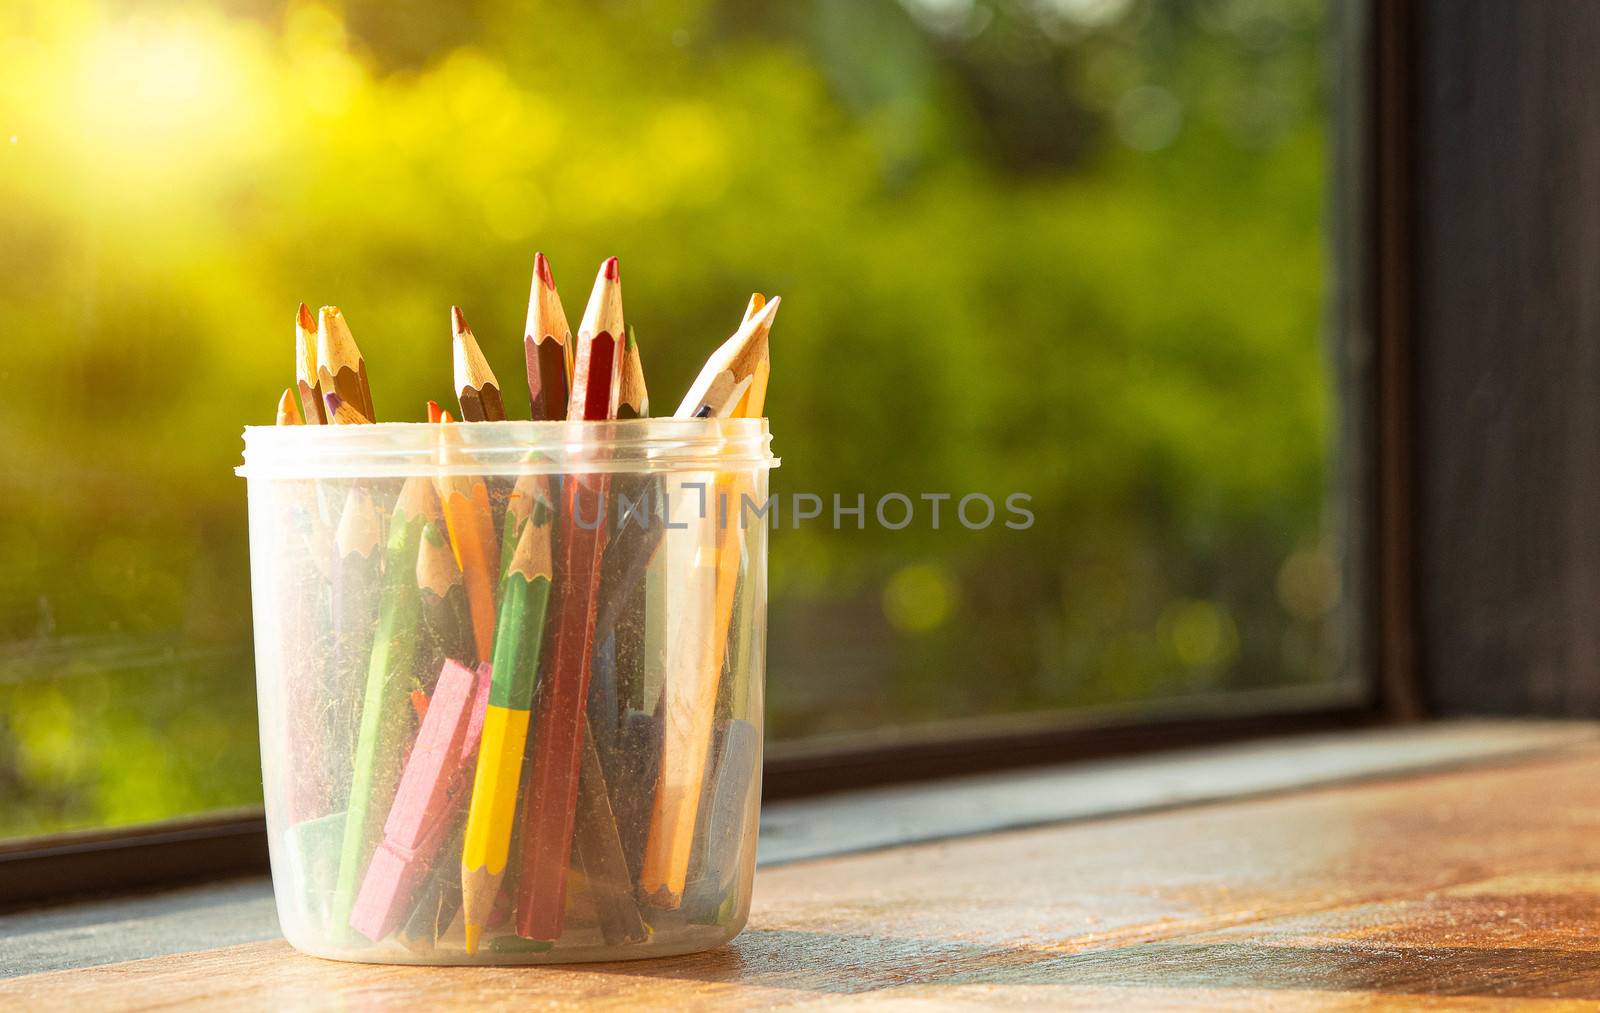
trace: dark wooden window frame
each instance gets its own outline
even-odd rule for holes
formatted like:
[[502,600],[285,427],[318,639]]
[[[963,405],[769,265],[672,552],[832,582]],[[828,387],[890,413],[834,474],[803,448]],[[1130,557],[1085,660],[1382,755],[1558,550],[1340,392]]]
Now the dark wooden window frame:
[[[1335,122],[1335,191],[1330,202],[1337,287],[1330,316],[1344,413],[1339,484],[1349,511],[1344,521],[1350,656],[1364,687],[1346,702],[1281,693],[1264,694],[1253,705],[1236,700],[1216,712],[1091,714],[951,730],[771,748],[765,764],[762,793],[770,799],[814,795],[860,787],[1286,734],[1420,720],[1425,714],[1417,674],[1414,512],[1413,237],[1412,185],[1414,12],[1412,0],[1367,0],[1362,4],[1330,5],[1341,38]],[[159,825],[56,835],[0,844],[0,910],[70,897],[266,872],[268,863],[264,817],[256,810],[166,822]]]

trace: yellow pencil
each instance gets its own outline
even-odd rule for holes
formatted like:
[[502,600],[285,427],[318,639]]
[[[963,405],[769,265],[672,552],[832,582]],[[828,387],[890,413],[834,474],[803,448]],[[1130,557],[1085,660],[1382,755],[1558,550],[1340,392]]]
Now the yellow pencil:
[[[656,790],[640,878],[640,895],[654,906],[673,910],[682,902],[713,729],[716,697],[731,616],[739,553],[737,511],[747,480],[718,476],[705,517],[691,518],[695,527],[677,542],[668,538],[668,571],[676,593],[668,601],[669,654],[668,670],[671,675],[664,684],[661,771]],[[723,418],[740,411],[760,413],[764,406],[753,399],[758,374],[767,358],[768,333],[781,300],[754,298],[737,332],[712,354],[676,412],[678,418]],[[688,498],[679,493],[669,515],[680,517],[686,513],[675,506]],[[719,525],[719,503],[728,502],[729,516]],[[765,402],[765,380],[757,395]]]
[[507,865],[551,582],[550,509],[536,510],[530,522],[524,525],[501,587],[501,601],[494,648],[492,683],[479,752],[462,857],[462,891],[467,952],[476,951],[479,935],[492,910]]

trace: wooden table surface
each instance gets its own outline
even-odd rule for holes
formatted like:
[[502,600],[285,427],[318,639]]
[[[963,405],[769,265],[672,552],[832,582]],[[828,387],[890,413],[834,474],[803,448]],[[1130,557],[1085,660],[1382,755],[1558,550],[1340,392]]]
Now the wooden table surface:
[[29,976],[0,983],[0,1008],[529,1008],[576,1000],[597,1008],[1038,1004],[1048,1008],[1499,1008],[1516,999],[1543,1007],[1594,1007],[1600,991],[1600,745],[1489,766],[915,845],[760,870],[750,928],[727,947],[694,957],[566,968],[456,969],[348,965],[303,957],[280,941]]

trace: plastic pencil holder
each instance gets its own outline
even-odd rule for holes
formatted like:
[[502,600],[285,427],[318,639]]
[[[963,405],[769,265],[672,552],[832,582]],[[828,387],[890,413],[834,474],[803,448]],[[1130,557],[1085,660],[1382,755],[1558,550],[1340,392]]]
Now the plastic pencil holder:
[[283,933],[297,949],[326,958],[393,963],[504,964],[644,958],[705,950],[735,937],[747,919],[755,858],[761,761],[766,602],[767,471],[776,466],[765,421],[649,419],[604,423],[531,422],[247,427],[245,437],[258,693],[265,801],[275,896]]

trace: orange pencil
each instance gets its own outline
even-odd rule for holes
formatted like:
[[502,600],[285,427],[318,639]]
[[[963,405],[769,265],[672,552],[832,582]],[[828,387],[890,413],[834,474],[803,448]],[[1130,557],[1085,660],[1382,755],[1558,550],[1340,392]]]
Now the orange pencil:
[[287,425],[302,425],[305,421],[301,416],[300,408],[295,399],[293,389],[285,389],[277,406],[275,424],[280,426]]
[[318,322],[304,302],[298,306],[296,318],[296,349],[297,385],[305,420],[309,424],[324,424],[326,420],[317,362]]
[[[494,580],[497,572],[498,544],[486,485],[481,479],[466,475],[444,475],[437,477],[436,483],[447,530],[456,560],[462,571],[473,628],[475,649],[480,660],[492,657],[495,620]],[[442,458],[448,463],[449,446],[454,441],[452,416],[447,411],[441,413],[440,445]]]

